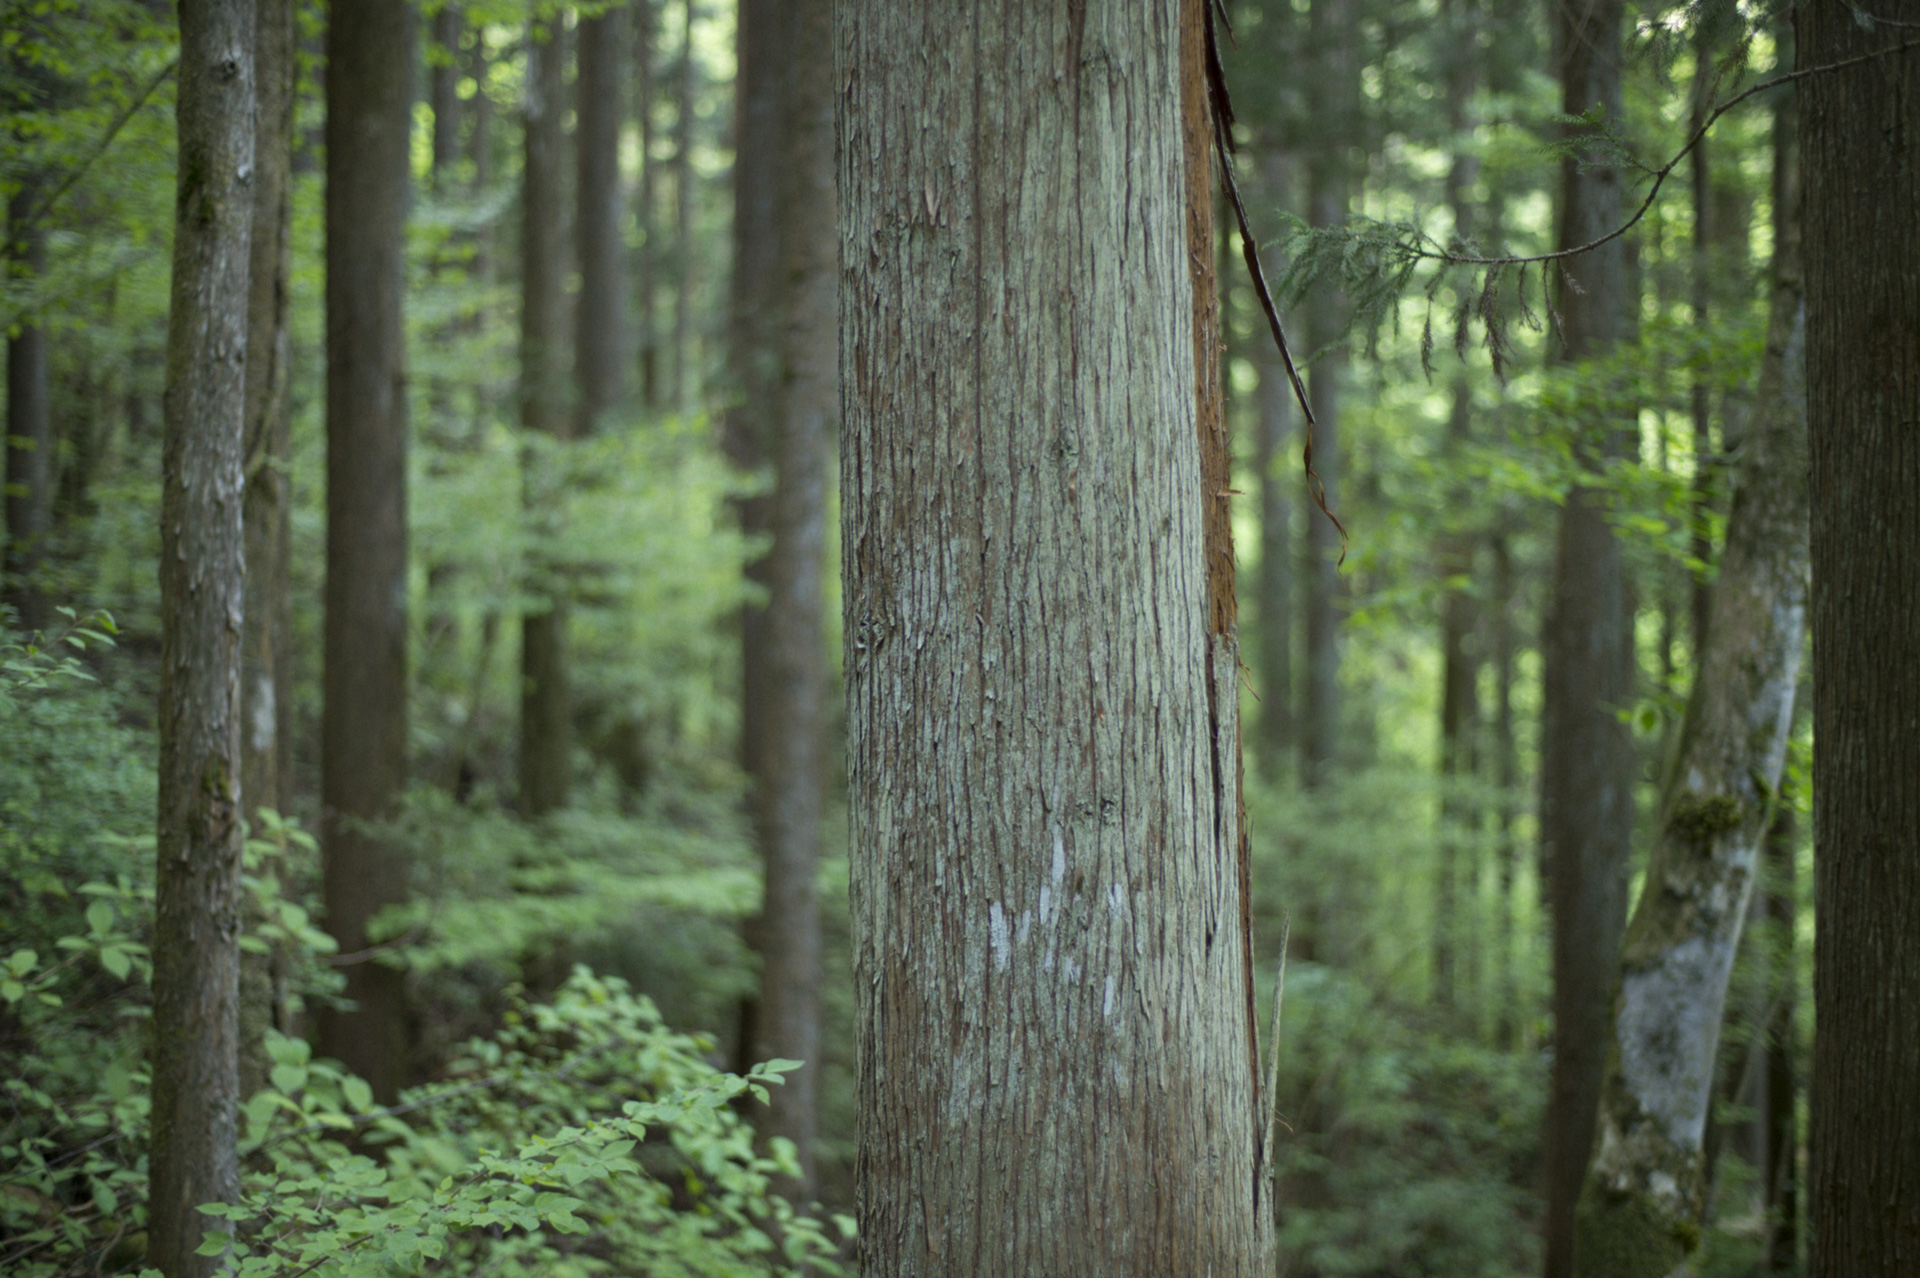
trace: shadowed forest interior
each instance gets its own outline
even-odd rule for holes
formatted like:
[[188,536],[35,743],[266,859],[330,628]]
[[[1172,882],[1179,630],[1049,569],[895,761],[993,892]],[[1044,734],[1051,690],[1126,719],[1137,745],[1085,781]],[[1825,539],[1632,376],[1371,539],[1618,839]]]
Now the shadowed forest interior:
[[[10,1275],[1224,1273],[1367,1276],[1897,1274],[1919,1231],[1920,777],[1912,736],[1920,668],[1920,65],[1916,0],[1268,0],[922,5],[860,0],[0,0],[6,343],[5,554],[0,589],[0,1270]],[[1222,1158],[1243,1199],[1120,1226],[1116,1176],[1158,1203],[1204,1202]],[[1189,1167],[1180,1105],[1196,1097],[1219,1130]]]

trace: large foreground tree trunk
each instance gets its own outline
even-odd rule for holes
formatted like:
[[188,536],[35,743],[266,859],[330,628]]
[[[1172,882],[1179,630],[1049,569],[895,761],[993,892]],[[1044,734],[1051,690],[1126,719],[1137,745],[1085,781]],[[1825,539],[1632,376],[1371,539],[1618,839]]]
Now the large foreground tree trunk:
[[[1625,918],[1627,861],[1635,806],[1635,765],[1629,731],[1619,716],[1633,692],[1632,620],[1621,548],[1605,513],[1605,493],[1582,483],[1568,494],[1559,524],[1552,593],[1542,630],[1543,708],[1540,773],[1541,835],[1552,925],[1554,1046],[1545,1134],[1546,1278],[1566,1278],[1573,1273],[1574,1219],[1588,1164],[1605,1061],[1609,1006]],[[1573,117],[1600,105],[1609,121],[1621,118],[1622,0],[1596,0],[1592,4],[1555,6],[1555,44],[1566,114]],[[1567,361],[1606,356],[1621,336],[1627,312],[1623,244],[1617,239],[1564,265],[1557,302]],[[1564,159],[1558,241],[1561,249],[1583,245],[1614,229],[1621,216],[1621,170]],[[1592,473],[1626,449],[1630,423],[1603,421],[1585,428],[1576,442],[1576,457]]]
[[243,447],[248,377],[248,278],[254,207],[249,181],[254,149],[253,0],[183,0],[180,11],[177,195],[165,399],[160,560],[162,654],[158,720],[160,753],[154,956],[153,1061],[148,1263],[172,1278],[213,1273],[220,1258],[196,1254],[206,1220],[198,1205],[232,1200],[240,1190],[237,1153],[241,819],[240,689],[243,564]]
[[1202,57],[1204,1],[1090,10],[1073,0],[987,0],[947,7],[859,0],[839,6],[843,244],[843,519],[856,983],[859,991],[859,1228],[866,1274],[1251,1275],[1261,1271],[1272,1219],[1255,1181],[1259,1161],[1238,782],[1237,667],[1223,478],[1210,153]]
[[1871,61],[1803,80],[1809,404],[1812,412],[1814,705],[1815,971],[1816,1034],[1810,1104],[1810,1273],[1819,1278],[1920,1273],[1920,992],[1920,784],[1916,784],[1915,730],[1920,721],[1920,419],[1920,51],[1911,48],[1920,0],[1889,0],[1870,9],[1882,22],[1864,22],[1849,5],[1811,2],[1797,9],[1799,64],[1812,68],[1879,50]]
[[409,1035],[403,973],[369,955],[369,923],[381,909],[405,899],[408,878],[401,854],[365,823],[392,816],[408,774],[407,410],[402,303],[414,27],[410,7],[383,0],[332,0],[327,45],[326,183],[328,512],[322,763],[323,881],[328,928],[344,954],[358,957],[345,967],[351,1009],[330,1011],[321,1018],[321,1049],[367,1080],[381,1100],[392,1100],[407,1075]]
[[1804,639],[1808,589],[1807,438],[1798,213],[1791,186],[1776,215],[1771,314],[1758,396],[1761,412],[1747,438],[1693,688],[1660,805],[1646,881],[1624,943],[1595,1153],[1579,1212],[1575,1259],[1583,1278],[1664,1278],[1697,1244],[1708,1176],[1703,1142],[1712,1104],[1723,1008],[1790,735]]

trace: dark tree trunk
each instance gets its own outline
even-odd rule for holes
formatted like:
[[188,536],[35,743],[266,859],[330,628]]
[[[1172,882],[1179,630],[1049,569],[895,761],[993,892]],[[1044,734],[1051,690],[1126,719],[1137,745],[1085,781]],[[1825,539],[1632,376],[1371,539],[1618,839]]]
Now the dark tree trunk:
[[367,955],[371,918],[407,896],[408,873],[401,852],[365,824],[393,816],[408,775],[407,401],[402,310],[415,32],[410,7],[381,0],[333,0],[327,42],[326,182],[328,513],[322,757],[322,824],[324,896],[328,927],[344,955],[360,957],[344,966],[351,1010],[330,1010],[321,1017],[320,1049],[371,1083],[376,1097],[390,1102],[407,1078],[410,1036],[403,973]]
[[237,1126],[242,824],[240,686],[244,574],[243,489],[248,360],[248,278],[254,203],[248,180],[254,145],[253,0],[185,0],[181,5],[177,111],[179,156],[167,360],[161,518],[161,674],[158,717],[160,761],[154,934],[152,1119],[147,1263],[172,1278],[214,1273],[221,1258],[196,1254],[205,1223],[199,1204],[232,1201],[238,1194]]
[[[524,111],[521,282],[521,425],[529,434],[558,442],[570,436],[565,335],[566,228],[563,171],[565,90],[562,30],[558,22],[540,21],[530,25]],[[556,573],[535,551],[529,566],[529,610],[523,615],[519,779],[521,813],[535,818],[566,805],[570,786],[571,706],[567,649],[567,610]],[[558,493],[551,490],[556,467],[534,438],[525,452],[525,501],[536,539],[551,534]]]
[[[292,789],[292,641],[289,350],[291,151],[293,132],[295,25],[294,0],[257,0],[254,53],[256,112],[248,317],[244,519],[246,568],[242,639],[242,708],[241,791],[248,820],[258,831],[261,809],[287,814]],[[242,1097],[265,1085],[270,1066],[263,1035],[268,1027],[290,1031],[282,1001],[275,997],[275,972],[285,955],[279,950],[242,957]]]
[[1784,801],[1777,807],[1764,850],[1764,908],[1770,936],[1769,971],[1771,977],[1766,1017],[1760,1028],[1764,1055],[1762,1063],[1764,1102],[1759,1119],[1760,1140],[1758,1146],[1766,1227],[1764,1261],[1769,1272],[1792,1270],[1797,1267],[1799,1150],[1798,1140],[1795,1017],[1799,979],[1795,957],[1796,943],[1795,858],[1796,824],[1793,806]]
[[[1303,568],[1306,668],[1301,724],[1301,765],[1304,785],[1315,789],[1330,780],[1339,740],[1342,584],[1337,567],[1341,549],[1337,529],[1315,507],[1313,481],[1309,479],[1306,542]],[[1351,195],[1347,153],[1358,124],[1358,71],[1354,61],[1352,0],[1314,0],[1310,13],[1308,42],[1317,63],[1310,88],[1311,112],[1325,141],[1308,154],[1308,220],[1318,227],[1344,224]],[[1312,466],[1329,508],[1337,509],[1342,467],[1340,428],[1341,392],[1348,370],[1346,305],[1334,285],[1322,281],[1310,292],[1305,305],[1308,346],[1315,354],[1308,376],[1309,398],[1315,423],[1311,428]]]
[[[1695,370],[1689,392],[1694,471],[1690,553],[1700,566],[1688,575],[1691,655],[1697,668],[1705,651],[1713,582],[1703,566],[1711,563],[1713,552],[1708,520],[1714,502],[1718,468],[1711,431],[1711,392],[1705,368]],[[1710,136],[1701,136],[1689,157],[1693,216],[1690,294],[1692,321],[1697,334],[1706,334],[1711,321],[1713,222],[1713,189]],[[1701,129],[1711,106],[1712,57],[1710,41],[1702,34],[1696,38],[1695,64],[1689,115],[1689,135]]]
[[660,403],[655,295],[657,269],[656,168],[653,156],[654,133],[656,12],[653,0],[635,0],[635,113],[639,127],[641,169],[637,196],[640,239],[637,279],[639,306],[637,334],[641,401],[652,409]]
[[456,3],[447,3],[432,17],[431,40],[434,51],[429,73],[429,102],[432,113],[432,183],[436,192],[445,193],[450,187],[453,169],[459,155],[460,115],[458,89],[459,72],[458,57],[460,38],[464,28],[463,14]]
[[1845,4],[1806,4],[1795,11],[1799,63],[1810,68],[1872,53],[1871,61],[1803,79],[1808,385],[1812,417],[1814,710],[1815,1036],[1810,1108],[1810,1272],[1816,1278],[1920,1272],[1920,966],[1920,786],[1915,783],[1914,726],[1920,723],[1920,415],[1920,55],[1911,46],[1920,0],[1887,0],[1867,23]]
[[[1605,1059],[1609,1002],[1614,987],[1626,906],[1626,874],[1635,803],[1635,763],[1629,731],[1619,716],[1633,692],[1632,619],[1620,546],[1606,516],[1604,493],[1578,483],[1566,497],[1558,532],[1552,594],[1542,634],[1541,834],[1552,922],[1554,1042],[1545,1138],[1547,1277],[1566,1278],[1573,1273],[1574,1214],[1588,1165]],[[1591,5],[1555,8],[1555,47],[1566,114],[1579,115],[1598,104],[1610,121],[1621,118],[1622,1],[1598,0]],[[1567,361],[1587,360],[1608,354],[1622,335],[1626,309],[1623,246],[1617,239],[1563,267],[1557,305]],[[1581,246],[1614,229],[1622,215],[1622,173],[1618,168],[1587,166],[1569,156],[1562,164],[1559,246]],[[1600,423],[1576,442],[1577,460],[1591,474],[1627,448],[1627,424]]]
[[576,436],[591,435],[624,397],[628,379],[627,318],[629,280],[622,229],[624,219],[619,160],[619,139],[623,117],[628,53],[625,10],[615,9],[580,22],[576,36],[577,249],[581,284],[575,319]]
[[1516,596],[1510,533],[1503,518],[1490,539],[1492,566],[1492,638],[1494,673],[1494,700],[1489,728],[1490,769],[1498,794],[1495,819],[1498,893],[1497,923],[1493,935],[1495,1005],[1497,1012],[1496,1038],[1504,1049],[1517,1050],[1522,1039],[1515,974],[1515,925],[1519,862],[1524,854],[1514,833],[1519,800],[1519,763],[1513,711],[1517,648],[1513,614]]
[[674,308],[672,320],[670,407],[681,413],[692,411],[698,388],[692,344],[695,255],[693,224],[693,186],[695,181],[691,156],[697,63],[692,42],[697,0],[683,0],[683,20],[677,81],[672,169],[674,180]]
[[[8,357],[5,492],[6,537],[0,567],[4,569],[4,600],[18,611],[21,628],[29,633],[47,628],[50,613],[37,576],[51,522],[53,444],[48,364],[48,333],[36,315],[28,315],[7,338]],[[16,278],[36,279],[46,271],[46,235],[43,221],[32,216],[43,193],[43,181],[29,172],[9,202],[7,266]]]
[[[1248,348],[1259,377],[1256,404],[1255,468],[1259,478],[1261,540],[1256,595],[1260,612],[1256,656],[1260,697],[1257,722],[1258,744],[1256,759],[1262,777],[1270,783],[1280,780],[1295,743],[1293,670],[1294,574],[1290,495],[1298,468],[1297,454],[1292,450],[1294,394],[1275,347],[1262,331]],[[1260,198],[1269,207],[1287,207],[1293,167],[1290,157],[1272,147],[1262,153],[1259,164]],[[1264,265],[1270,279],[1279,279],[1282,273],[1277,251],[1268,251]]]
[[837,6],[845,243],[843,517],[856,984],[860,1002],[860,1231],[863,1271],[872,1274],[1270,1274],[1271,1209],[1260,1189],[1237,760],[1238,668],[1226,510],[1213,247],[1211,148],[1201,46],[1205,4],[1113,7],[1093,22],[1074,0],[923,6],[863,0]]
[[1767,345],[1758,394],[1761,411],[1744,449],[1710,616],[1686,713],[1662,795],[1645,882],[1623,949],[1600,1114],[1600,1139],[1578,1215],[1577,1272],[1599,1278],[1665,1278],[1694,1249],[1706,1206],[1710,1153],[1706,1140],[1726,995],[1787,749],[1804,640],[1807,591],[1806,395],[1801,374],[1801,276],[1794,200],[1779,208]]

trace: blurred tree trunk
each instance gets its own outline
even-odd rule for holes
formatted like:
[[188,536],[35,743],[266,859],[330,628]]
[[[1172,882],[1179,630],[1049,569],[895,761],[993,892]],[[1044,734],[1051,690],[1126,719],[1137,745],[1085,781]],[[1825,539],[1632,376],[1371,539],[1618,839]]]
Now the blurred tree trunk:
[[692,318],[696,247],[693,226],[693,171],[691,159],[696,63],[692,40],[697,0],[683,0],[683,20],[676,91],[673,170],[675,195],[674,234],[674,305],[670,364],[671,374],[670,405],[678,413],[691,412],[697,390],[692,343]]
[[1795,10],[1799,65],[1811,68],[1874,52],[1872,61],[1803,80],[1808,394],[1812,412],[1814,708],[1815,1036],[1810,1107],[1810,1272],[1815,1278],[1916,1272],[1920,1262],[1920,972],[1920,785],[1915,784],[1914,732],[1920,721],[1920,390],[1920,206],[1920,59],[1911,47],[1920,0],[1887,0],[1865,22],[1848,6],[1810,3]]
[[1785,800],[1778,805],[1764,851],[1765,916],[1771,931],[1769,1015],[1762,1027],[1764,1099],[1760,1120],[1762,1136],[1759,1147],[1766,1232],[1764,1260],[1769,1272],[1796,1270],[1798,1259],[1798,1141],[1795,1019],[1799,978],[1795,955],[1797,922],[1795,853],[1796,827],[1794,808]]
[[522,193],[520,393],[520,423],[529,436],[523,455],[524,499],[534,547],[529,555],[528,610],[523,614],[519,767],[520,808],[524,816],[538,817],[566,805],[570,786],[571,716],[566,608],[554,568],[539,546],[557,535],[557,461],[550,448],[570,437],[565,336],[566,217],[563,166],[565,95],[563,32],[557,20],[539,20],[529,26],[527,82],[524,97],[524,163]]
[[[1312,0],[1307,43],[1312,56],[1309,108],[1319,142],[1307,155],[1308,219],[1315,227],[1344,224],[1351,197],[1348,149],[1355,143],[1359,110],[1353,0]],[[1302,576],[1305,594],[1306,676],[1300,728],[1302,777],[1307,788],[1319,788],[1329,780],[1338,750],[1341,707],[1340,687],[1342,586],[1338,570],[1339,534],[1326,516],[1310,509]],[[1305,328],[1313,362],[1308,374],[1309,398],[1315,423],[1310,429],[1311,463],[1329,508],[1337,509],[1342,466],[1340,427],[1341,395],[1348,368],[1346,305],[1333,283],[1322,281],[1309,292],[1305,305]],[[1320,919],[1309,925],[1316,934],[1333,921]],[[1311,939],[1324,950],[1330,938],[1317,934]],[[1316,506],[1310,479],[1306,505]]]
[[161,512],[161,669],[158,715],[160,761],[153,958],[152,1114],[148,1263],[171,1278],[213,1274],[222,1258],[196,1254],[206,1220],[198,1205],[232,1201],[239,1193],[237,1135],[242,825],[241,760],[241,622],[244,588],[244,450],[248,401],[249,265],[255,206],[249,183],[255,132],[253,0],[182,0],[177,102],[178,171],[168,336]]
[[[4,569],[4,601],[16,607],[21,628],[28,633],[47,628],[50,613],[37,576],[51,522],[53,442],[48,364],[48,335],[36,312],[29,314],[7,336],[8,355],[5,496],[6,535],[0,567]],[[44,221],[34,216],[45,185],[37,174],[27,172],[9,202],[7,266],[14,279],[36,280],[45,273],[47,241]]]
[[[1479,808],[1465,794],[1477,771],[1479,657],[1472,647],[1479,616],[1472,579],[1478,536],[1470,524],[1471,488],[1461,479],[1453,482],[1435,554],[1440,584],[1442,675],[1440,728],[1441,820],[1435,913],[1434,966],[1436,1004],[1443,1010],[1457,1008],[1470,975],[1459,970],[1459,945],[1478,930],[1463,926],[1459,913],[1461,863],[1470,863]],[[1455,0],[1446,10],[1448,41],[1456,51],[1446,67],[1447,125],[1454,139],[1467,138],[1468,106],[1477,84],[1477,0]],[[1445,197],[1453,217],[1455,237],[1470,243],[1476,234],[1474,186],[1478,178],[1479,160],[1462,148],[1455,153],[1445,180]],[[1472,437],[1472,390],[1463,367],[1455,371],[1451,387],[1452,404],[1445,437],[1446,457],[1453,467],[1464,469]]]
[[[242,697],[241,792],[247,819],[257,834],[262,828],[261,809],[287,814],[292,799],[292,640],[289,358],[291,156],[294,122],[295,0],[257,0],[254,39],[254,78],[257,103],[253,163],[247,352],[244,522],[245,584],[241,645]],[[263,1039],[268,1027],[291,1033],[281,990],[285,953],[279,950],[242,956],[241,1097],[264,1087],[271,1066]],[[258,873],[284,879],[284,868],[267,864]]]
[[575,435],[591,436],[625,397],[628,371],[627,301],[630,284],[623,235],[624,210],[620,178],[619,147],[627,77],[626,11],[617,8],[580,22],[576,37],[577,248],[581,283],[575,318]]
[[843,480],[856,984],[860,1002],[860,1235],[868,1274],[1271,1273],[1271,1206],[1261,1193],[1237,765],[1237,664],[1224,474],[1212,212],[1212,142],[1201,54],[1205,2],[1114,8],[1092,23],[1072,0],[1002,0],[973,10],[864,0],[840,6],[843,228],[849,246]]
[[1645,887],[1625,938],[1599,1122],[1599,1144],[1579,1212],[1577,1260],[1581,1275],[1664,1278],[1696,1245],[1705,1204],[1705,1132],[1713,1099],[1722,1010],[1788,744],[1805,630],[1808,583],[1806,456],[1807,435],[1797,199],[1777,205],[1771,312],[1759,394],[1761,413],[1746,441],[1703,650],[1657,817]]
[[[1568,492],[1559,526],[1551,597],[1542,633],[1541,838],[1552,922],[1554,1043],[1545,1134],[1546,1278],[1569,1278],[1573,1271],[1575,1211],[1588,1165],[1605,1059],[1610,995],[1616,982],[1625,908],[1627,859],[1634,818],[1636,761],[1621,711],[1631,704],[1633,685],[1632,618],[1620,546],[1605,513],[1605,494],[1583,482]],[[1577,116],[1598,105],[1609,121],[1621,119],[1622,0],[1597,0],[1591,5],[1554,9],[1554,43],[1565,114]],[[1562,266],[1557,300],[1565,361],[1581,361],[1612,352],[1626,323],[1624,245],[1617,239]],[[1622,215],[1620,169],[1586,165],[1570,155],[1562,161],[1558,243],[1563,249],[1586,244],[1617,227]],[[1591,479],[1629,447],[1630,422],[1601,422],[1585,429],[1575,444],[1576,459]]]
[[654,0],[635,0],[635,113],[639,126],[640,170],[637,200],[640,238],[638,272],[639,317],[637,323],[641,401],[651,409],[660,405],[656,312],[657,266],[656,175],[653,154],[654,135],[656,14]]
[[405,900],[409,875],[401,852],[365,824],[395,815],[408,775],[407,394],[402,310],[414,51],[412,9],[381,0],[332,0],[326,62],[327,555],[322,762],[323,879],[327,924],[343,955],[350,1008],[326,1010],[320,1021],[320,1050],[367,1080],[381,1101],[391,1102],[408,1075],[410,1031],[403,973],[370,955],[369,923],[381,909]]
[[[1262,778],[1272,784],[1280,779],[1295,744],[1293,669],[1294,581],[1289,491],[1298,466],[1292,448],[1294,394],[1275,345],[1265,336],[1263,319],[1256,318],[1257,335],[1247,348],[1257,373],[1255,468],[1259,481],[1261,541],[1256,595],[1260,609],[1256,656],[1260,691],[1257,761]],[[1271,145],[1260,153],[1257,171],[1259,201],[1271,208],[1286,208],[1291,198],[1293,160],[1278,148]],[[1283,266],[1277,249],[1266,252],[1264,266],[1270,279],[1280,279]]]
[[459,4],[448,2],[432,17],[431,42],[434,51],[429,70],[429,103],[432,114],[432,184],[437,193],[449,190],[459,152],[460,115],[458,89],[459,73],[458,54],[464,19]]
[[1496,1039],[1507,1050],[1519,1050],[1523,1040],[1515,957],[1518,868],[1523,853],[1514,834],[1519,798],[1519,762],[1513,712],[1517,641],[1513,615],[1516,593],[1508,519],[1504,514],[1496,525],[1489,546],[1492,563],[1492,639],[1494,674],[1494,701],[1489,728],[1490,769],[1498,794],[1495,819],[1498,893],[1497,923],[1492,944],[1496,967],[1493,994],[1497,1012]]
[[[1692,148],[1690,167],[1693,224],[1690,266],[1690,306],[1695,336],[1706,336],[1711,323],[1713,248],[1715,241],[1711,138],[1702,135]],[[1703,567],[1714,560],[1709,525],[1719,471],[1711,434],[1711,388],[1706,367],[1695,368],[1689,389],[1693,455],[1693,494],[1690,554]],[[1696,670],[1704,658],[1713,584],[1704,567],[1689,572],[1689,639]],[[1694,72],[1689,104],[1689,136],[1702,129],[1711,106],[1712,59],[1711,42],[1703,32],[1696,36]]]

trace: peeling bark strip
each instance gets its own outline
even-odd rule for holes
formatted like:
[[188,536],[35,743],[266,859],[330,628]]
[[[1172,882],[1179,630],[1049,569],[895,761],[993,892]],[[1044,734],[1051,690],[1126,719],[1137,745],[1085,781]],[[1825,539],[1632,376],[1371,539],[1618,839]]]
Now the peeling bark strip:
[[1703,1149],[1726,993],[1788,743],[1805,632],[1809,583],[1806,398],[1796,188],[1787,183],[1776,211],[1774,276],[1766,351],[1757,395],[1760,411],[1746,441],[1698,673],[1661,804],[1645,886],[1624,941],[1596,1150],[1578,1212],[1576,1272],[1596,1278],[1665,1278],[1697,1245],[1705,1188]]
[[159,704],[160,755],[154,956],[153,1064],[149,1263],[173,1278],[212,1274],[221,1258],[196,1255],[206,1220],[197,1205],[234,1200],[239,1190],[237,1155],[240,873],[240,652],[243,581],[243,444],[247,381],[249,268],[253,205],[250,183],[254,138],[253,0],[182,0],[178,109],[178,176],[166,380],[161,528],[162,664]]
[[948,7],[844,0],[838,14],[842,219],[843,523],[856,977],[861,1031],[859,1197],[863,1273],[876,1274],[1256,1274],[1272,1222],[1255,1204],[1257,1106],[1243,903],[1230,545],[1207,529],[1225,508],[1212,311],[1211,125],[1189,114],[1204,8],[991,0]]

